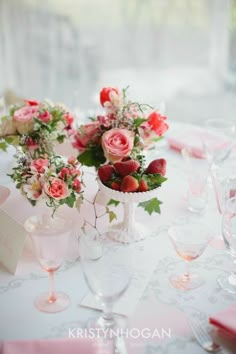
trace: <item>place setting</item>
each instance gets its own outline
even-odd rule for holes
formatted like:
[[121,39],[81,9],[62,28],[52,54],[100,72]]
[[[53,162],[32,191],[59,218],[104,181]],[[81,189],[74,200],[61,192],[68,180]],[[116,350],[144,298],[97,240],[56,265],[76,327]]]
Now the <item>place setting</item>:
[[[4,149],[15,147],[13,170],[6,172],[11,182],[6,186],[0,186],[0,216],[3,227],[0,234],[1,251],[0,260],[9,273],[9,280],[22,276],[16,272],[19,261],[24,262],[24,248],[28,238],[39,268],[48,275],[35,282],[34,296],[26,290],[32,285],[31,280],[20,285],[14,296],[25,297],[20,314],[30,306],[32,315],[37,323],[50,317],[50,329],[64,323],[75,323],[82,315],[85,328],[68,329],[67,337],[46,340],[46,328],[41,337],[33,339],[25,333],[22,341],[14,342],[15,332],[7,338],[3,329],[3,354],[27,353],[32,343],[32,354],[45,352],[50,349],[62,354],[67,346],[72,354],[77,349],[96,354],[99,348],[105,353],[142,353],[148,345],[165,346],[165,341],[169,344],[179,336],[173,313],[178,312],[177,319],[183,322],[183,337],[186,343],[190,341],[190,330],[196,341],[206,351],[219,351],[220,347],[208,335],[209,330],[204,321],[195,324],[185,311],[186,302],[204,314],[210,329],[219,328],[219,335],[227,333],[234,337],[236,324],[232,316],[227,316],[235,311],[234,297],[235,291],[235,243],[236,187],[232,164],[223,170],[232,148],[232,142],[212,148],[208,140],[201,139],[201,153],[192,146],[182,143],[179,156],[168,148],[160,149],[163,154],[168,150],[167,157],[158,153],[158,144],[169,128],[167,117],[156,108],[130,99],[129,90],[110,87],[103,87],[99,94],[102,113],[96,114],[80,126],[75,124],[73,114],[63,105],[45,101],[25,100],[11,108],[3,124],[7,134],[0,137],[4,142]],[[141,323],[149,323],[142,309],[142,304],[149,301],[159,307],[164,306],[162,317],[168,316],[169,338],[160,338],[161,328],[154,328],[155,318],[151,320],[147,338]],[[73,269],[61,270],[68,256],[68,248],[73,254]],[[59,155],[64,143],[71,145],[74,156]],[[178,211],[173,208],[174,202],[185,193],[185,200]],[[226,268],[223,259],[226,251],[231,260],[231,273]],[[215,236],[220,236],[222,247],[214,247]],[[22,218],[16,217],[17,208],[21,209]],[[0,297],[7,305],[7,296],[2,293]],[[155,289],[149,293],[152,282],[156,282]],[[181,164],[181,175],[176,168],[177,164]],[[26,318],[26,331],[31,325]],[[135,328],[134,317],[140,326]],[[214,131],[209,124],[209,134]],[[173,168],[167,168],[174,160]]]

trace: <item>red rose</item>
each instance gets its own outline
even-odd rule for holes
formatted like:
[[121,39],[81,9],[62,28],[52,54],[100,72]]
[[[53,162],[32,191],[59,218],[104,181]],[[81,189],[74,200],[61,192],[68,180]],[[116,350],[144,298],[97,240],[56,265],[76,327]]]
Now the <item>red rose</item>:
[[100,102],[103,107],[106,101],[107,102],[111,102],[111,97],[110,95],[114,93],[116,94],[114,95],[119,95],[119,93],[118,89],[110,87],[106,87],[108,88],[103,88],[100,93]]
[[155,135],[161,136],[165,133],[168,128],[168,126],[166,122],[165,122],[167,118],[164,116],[162,116],[159,112],[153,111],[148,117],[148,124],[151,130],[155,132],[157,134]]
[[25,99],[24,101],[27,105],[32,106],[38,106],[39,103],[35,100],[31,100]]

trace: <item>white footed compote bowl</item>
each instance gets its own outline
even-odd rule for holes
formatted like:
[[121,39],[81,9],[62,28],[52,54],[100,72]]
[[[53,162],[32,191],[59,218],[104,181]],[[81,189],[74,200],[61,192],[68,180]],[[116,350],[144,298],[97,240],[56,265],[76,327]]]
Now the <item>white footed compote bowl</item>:
[[145,192],[123,192],[114,190],[104,185],[99,178],[97,179],[100,190],[109,198],[123,203],[124,207],[124,214],[123,221],[115,224],[111,226],[108,232],[110,238],[119,242],[125,243],[129,243],[145,239],[148,233],[148,229],[144,225],[140,223],[135,220],[135,212],[136,204],[147,201],[155,197],[156,197],[158,188],[153,189]]

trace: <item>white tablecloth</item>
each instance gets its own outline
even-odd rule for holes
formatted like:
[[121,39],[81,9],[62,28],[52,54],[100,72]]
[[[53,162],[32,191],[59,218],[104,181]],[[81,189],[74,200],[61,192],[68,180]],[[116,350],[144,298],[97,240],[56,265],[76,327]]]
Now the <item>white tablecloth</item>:
[[[168,280],[169,275],[174,271],[177,262],[182,262],[173,249],[166,232],[166,227],[178,217],[187,213],[185,195],[187,188],[187,182],[181,156],[177,153],[169,150],[165,144],[161,144],[157,151],[150,151],[148,158],[165,157],[168,162],[167,174],[168,180],[160,189],[158,197],[163,201],[161,208],[161,215],[154,214],[149,217],[141,208],[137,208],[137,218],[150,227],[150,237],[155,237],[157,241],[156,253],[157,265],[149,283],[133,315],[129,319],[129,328],[142,328],[171,330],[171,337],[148,339],[141,338],[133,339],[130,352],[147,354],[160,353],[181,354],[186,353],[196,354],[205,353],[196,342],[186,320],[186,314],[196,315],[200,320],[207,322],[208,317],[235,302],[236,297],[221,290],[215,279],[227,269],[228,257],[223,250],[209,246],[202,256],[192,263],[192,267],[205,278],[205,284],[200,288],[190,291],[184,291],[173,289]],[[71,297],[71,303],[69,308],[63,312],[55,314],[45,314],[36,310],[33,303],[36,296],[47,289],[48,285],[47,274],[42,272],[31,254],[26,251],[23,255],[16,275],[11,275],[1,267],[0,272],[0,340],[7,339],[28,339],[68,337],[70,328],[85,327],[88,319],[97,315],[97,311],[79,306],[81,301],[88,291],[82,273],[79,260],[75,261],[77,244],[75,239],[71,241],[73,246],[69,256],[71,260],[67,260],[64,264],[56,273],[56,289],[65,291]],[[32,212],[32,207],[18,193],[8,178],[4,176],[5,171],[11,164],[9,157],[0,151],[1,167],[1,178],[0,183],[8,186],[12,192],[10,198],[2,207],[6,211],[12,210],[15,204],[14,217],[21,222]],[[210,190],[209,202],[206,212],[202,217],[214,231],[215,235],[220,234],[220,217],[217,210],[213,192]],[[227,349],[224,353],[234,353],[233,349]]]

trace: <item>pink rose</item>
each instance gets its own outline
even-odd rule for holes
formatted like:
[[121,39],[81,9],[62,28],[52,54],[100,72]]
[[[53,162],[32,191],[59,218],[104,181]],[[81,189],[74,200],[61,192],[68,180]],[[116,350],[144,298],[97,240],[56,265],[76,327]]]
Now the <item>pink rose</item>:
[[66,126],[71,127],[73,123],[74,119],[74,118],[70,112],[66,112],[68,113],[64,114],[64,117],[63,117],[66,123]]
[[73,183],[72,184],[72,188],[78,193],[80,192],[82,188],[82,184],[81,181],[77,180],[79,179],[74,179]]
[[49,160],[47,159],[39,158],[37,159],[32,161],[31,166],[34,169],[39,173],[44,173],[46,169],[47,166],[48,168]]
[[52,118],[52,116],[49,111],[45,111],[43,112],[38,115],[38,119],[39,119],[45,123],[48,123]]
[[105,157],[110,161],[112,162],[116,162],[121,160],[125,157],[129,156],[133,148],[134,144],[134,133],[126,129],[115,128],[105,132],[102,137],[102,145]]
[[63,167],[60,172],[59,174],[60,175],[58,176],[64,180],[68,179],[70,176],[70,171],[67,167]]
[[44,190],[47,195],[52,198],[58,200],[65,199],[69,194],[68,188],[66,184],[62,179],[54,177],[49,180],[49,182],[44,185]]
[[37,116],[38,110],[38,106],[25,106],[15,111],[13,117],[14,122],[15,120],[15,124],[17,131],[21,134],[26,134],[32,130],[34,125],[33,118]]
[[93,143],[98,142],[99,138],[100,130],[100,126],[99,122],[95,122],[81,126],[79,130],[74,134],[74,141],[72,144],[73,147],[78,149],[81,153],[82,152],[86,149],[86,147],[89,143]]

